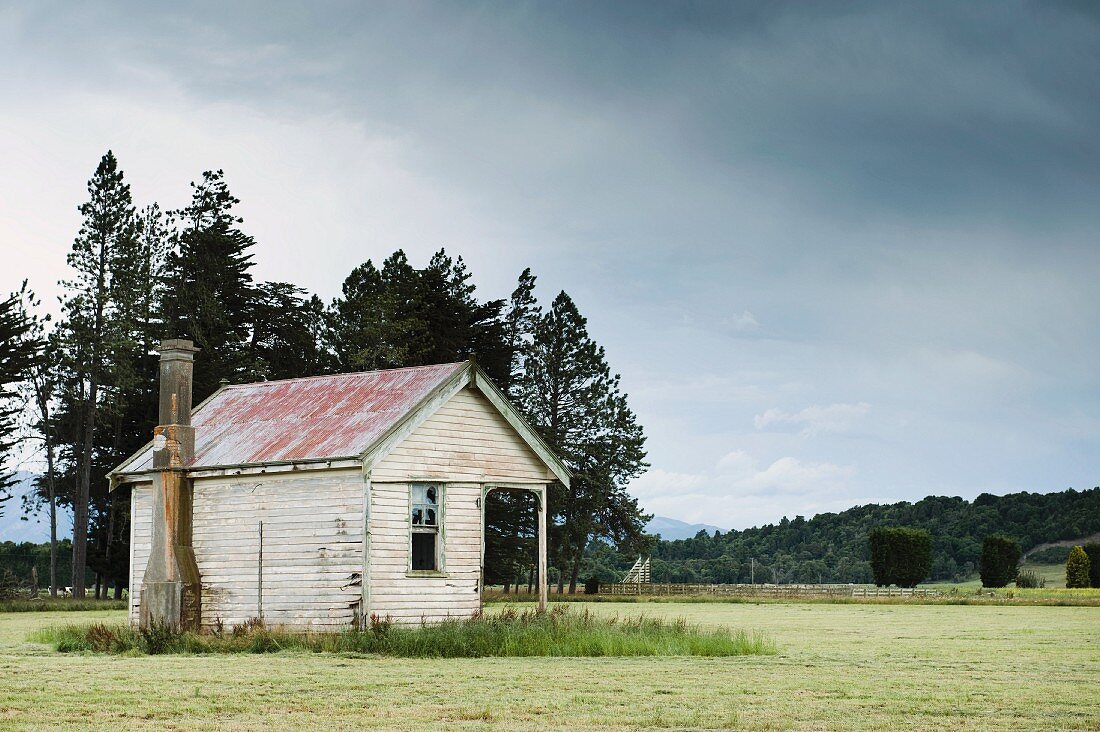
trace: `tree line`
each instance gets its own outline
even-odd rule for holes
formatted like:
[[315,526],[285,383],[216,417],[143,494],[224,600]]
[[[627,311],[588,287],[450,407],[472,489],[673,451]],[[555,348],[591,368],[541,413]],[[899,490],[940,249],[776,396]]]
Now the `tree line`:
[[[1006,534],[1025,551],[1045,543],[1077,539],[1100,532],[1100,487],[1082,491],[1072,489],[1046,494],[1023,492],[999,497],[984,493],[971,502],[957,497],[928,497],[916,502],[858,506],[839,513],[822,513],[808,520],[801,516],[746,530],[697,534],[694,538],[674,541],[657,540],[650,549],[652,577],[659,582],[718,583],[773,582],[792,583],[873,583],[875,579],[868,536],[876,527],[905,527],[926,531],[931,537],[930,565],[925,580],[964,580],[980,569],[984,541],[993,535]],[[592,542],[581,574],[605,581],[617,581],[638,556],[602,542]]]
[[[536,295],[536,275],[524,269],[510,297],[480,300],[466,262],[441,249],[419,268],[401,251],[354,266],[343,282],[340,295],[327,303],[291,282],[257,282],[253,275],[256,241],[246,230],[223,170],[206,171],[192,185],[189,205],[168,212],[155,203],[139,207],[112,151],[106,152],[88,183],[88,198],[79,208],[82,221],[67,258],[71,276],[62,282],[61,316],[53,321],[28,285],[0,302],[0,490],[0,512],[6,510],[12,463],[32,449],[43,467],[27,510],[46,509],[52,526],[50,588],[60,586],[57,506],[71,506],[74,518],[69,581],[75,596],[83,597],[90,578],[99,597],[110,586],[119,597],[128,580],[129,494],[107,491],[106,473],[147,441],[157,421],[157,345],[162,338],[187,337],[202,349],[195,363],[193,392],[196,405],[225,381],[237,383],[459,361],[474,357],[574,473],[569,489],[557,484],[549,490],[550,554],[560,583],[574,592],[585,549],[594,540],[612,541],[630,552],[641,545],[646,517],[624,486],[645,469],[645,436],[601,347],[589,336],[586,319],[564,290],[545,307]],[[486,561],[498,575],[513,576],[529,565],[534,508],[520,498],[503,495],[489,505],[490,538]]]

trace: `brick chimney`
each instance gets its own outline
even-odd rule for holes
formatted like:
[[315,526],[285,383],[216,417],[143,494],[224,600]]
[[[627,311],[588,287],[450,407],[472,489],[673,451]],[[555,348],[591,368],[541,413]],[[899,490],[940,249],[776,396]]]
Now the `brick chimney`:
[[192,515],[193,485],[185,470],[194,454],[194,429],[191,424],[193,360],[197,349],[189,339],[163,340],[160,350],[160,372],[159,425],[154,429],[153,454],[154,479],[153,484],[151,552],[142,583],[140,623],[144,627],[156,624],[178,629],[199,630],[201,582],[192,545]]

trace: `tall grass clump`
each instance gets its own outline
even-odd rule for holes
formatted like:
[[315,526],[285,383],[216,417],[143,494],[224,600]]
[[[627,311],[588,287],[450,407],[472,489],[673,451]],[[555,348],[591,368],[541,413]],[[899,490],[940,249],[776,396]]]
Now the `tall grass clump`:
[[774,654],[775,642],[761,634],[729,629],[704,629],[681,620],[670,621],[643,616],[621,618],[574,611],[560,606],[546,613],[529,610],[518,612],[514,609],[422,626],[400,626],[373,615],[367,629],[320,633],[296,633],[253,623],[230,632],[200,634],[157,628],[136,630],[123,626],[64,626],[37,632],[31,640],[49,643],[62,652],[133,653],[264,653],[290,651],[371,654],[399,657],[457,658],[544,656],[728,656]]

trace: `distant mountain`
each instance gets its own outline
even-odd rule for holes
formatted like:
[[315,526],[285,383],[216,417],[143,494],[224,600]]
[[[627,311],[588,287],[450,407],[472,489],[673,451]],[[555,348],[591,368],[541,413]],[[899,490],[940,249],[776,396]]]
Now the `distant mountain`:
[[724,532],[725,530],[715,526],[706,524],[692,524],[668,517],[654,516],[652,520],[647,524],[645,529],[648,534],[658,534],[665,540],[681,540],[695,537],[700,530],[712,535],[716,531]]
[[[4,515],[0,515],[0,541],[44,543],[49,541],[50,535],[48,513],[44,506],[41,511],[24,518],[22,497],[33,492],[33,481],[37,476],[31,472],[16,472],[17,483],[10,488],[11,499],[0,505]],[[67,508],[59,507],[58,514],[58,539],[70,538],[72,531],[72,513]]]

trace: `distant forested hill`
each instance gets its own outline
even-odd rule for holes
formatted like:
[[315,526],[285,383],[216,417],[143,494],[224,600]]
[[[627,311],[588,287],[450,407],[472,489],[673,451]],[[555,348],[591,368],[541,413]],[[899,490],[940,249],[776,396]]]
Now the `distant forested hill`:
[[[651,553],[653,581],[721,583],[749,582],[754,557],[756,582],[871,582],[867,537],[869,530],[878,525],[915,527],[930,530],[934,540],[933,580],[961,579],[976,572],[983,538],[991,533],[1005,533],[1016,538],[1024,551],[1042,543],[1083,537],[1100,531],[1100,488],[1083,491],[1070,490],[1044,494],[1023,492],[999,497],[984,493],[971,502],[959,498],[929,497],[915,503],[859,506],[839,513],[824,513],[807,520],[800,516],[774,524],[738,531],[702,533],[690,539],[657,542]],[[607,546],[593,546],[589,552],[586,570],[606,581],[621,578],[620,569],[631,565],[636,557],[619,555]]]

